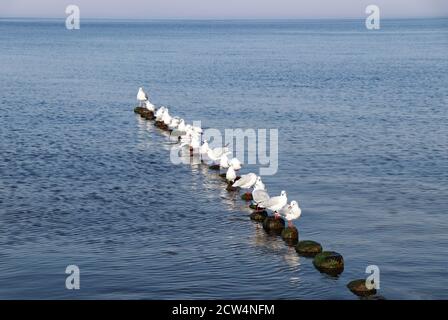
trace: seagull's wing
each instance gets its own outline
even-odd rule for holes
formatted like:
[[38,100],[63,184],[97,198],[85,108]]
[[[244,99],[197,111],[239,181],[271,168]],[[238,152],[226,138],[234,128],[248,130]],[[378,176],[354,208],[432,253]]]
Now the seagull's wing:
[[179,136],[183,136],[187,133],[184,131],[182,131],[180,130],[175,129],[171,132],[171,136],[175,136],[173,137]]
[[271,198],[266,202],[261,203],[267,208],[270,208],[279,204],[281,200],[281,197],[277,196]]
[[256,183],[257,175],[253,173],[248,173],[250,174],[243,175],[238,181],[237,180],[233,186],[235,187],[239,186],[238,187],[250,188]]
[[235,187],[239,187],[247,184],[250,183],[251,178],[250,174],[245,174],[247,175],[242,175],[240,179],[235,182],[232,186]]
[[216,158],[219,158],[225,154],[227,155],[229,151],[230,150],[226,147],[219,147],[214,149],[213,148],[213,153],[214,153]]
[[248,188],[252,188],[255,184],[257,180],[257,175],[253,173],[249,173],[248,175],[250,176],[250,181],[248,183],[249,187],[248,185]]
[[296,219],[300,217],[301,215],[301,208],[297,206],[295,206],[292,211],[292,214]]
[[292,209],[291,208],[290,209],[288,204],[287,203],[284,207],[279,210],[279,214],[282,216],[286,217],[287,215],[291,213]]
[[269,201],[270,198],[268,192],[265,190],[253,190],[252,194],[254,202],[258,204],[262,204]]
[[214,154],[213,150],[209,149],[207,152],[207,156],[213,161],[217,161],[219,158],[215,156],[215,152]]

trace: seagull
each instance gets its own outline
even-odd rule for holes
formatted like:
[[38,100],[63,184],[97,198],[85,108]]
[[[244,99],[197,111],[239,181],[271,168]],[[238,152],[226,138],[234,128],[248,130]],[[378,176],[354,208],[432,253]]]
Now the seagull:
[[232,158],[232,160],[230,160],[230,162],[235,170],[240,170],[241,168],[241,164],[240,160],[239,160],[236,158]]
[[137,95],[137,99],[139,102],[139,106],[142,107],[143,103],[148,100],[148,95],[144,92],[142,87],[140,87]]
[[151,102],[150,103],[148,99],[147,101],[146,99],[145,104],[146,109],[152,112],[154,112],[155,111],[155,107]]
[[217,161],[221,159],[222,155],[226,154],[226,155],[230,154],[229,149],[226,147],[223,148],[219,147],[217,148],[208,150],[207,155],[211,161]]
[[202,134],[203,132],[202,128],[198,126],[191,126],[192,130],[197,133]]
[[260,190],[266,190],[265,185],[262,181],[260,176],[258,176],[256,182],[254,186],[254,191],[255,189]]
[[163,121],[165,125],[169,125],[172,119],[172,118],[169,114],[168,109],[166,109],[166,111],[164,113],[162,117],[162,121]]
[[226,174],[226,179],[228,182],[233,184],[233,182],[234,182],[236,178],[236,174],[234,168],[231,166],[229,166],[229,167]]
[[177,129],[177,130],[182,131],[186,131],[185,119],[184,121],[184,119],[180,119]]
[[206,161],[207,157],[207,152],[208,152],[210,148],[209,147],[207,139],[206,141],[204,141],[200,147],[199,151],[201,158],[203,162]]
[[298,219],[301,215],[301,209],[299,206],[297,201],[291,201],[291,203],[287,206],[282,209],[281,214],[281,215],[285,217],[285,218],[288,222],[288,226],[291,227],[293,226],[292,221],[293,220]]
[[206,141],[208,140],[204,141],[200,148],[200,152],[202,156],[203,155],[207,154],[207,153],[209,149],[208,141]]
[[227,167],[228,169],[231,164],[227,156],[227,154],[223,154],[220,159],[220,167],[226,169]]
[[187,130],[185,134],[181,136],[181,145],[180,147],[186,146],[190,146],[190,148],[193,144],[197,145],[197,148],[199,148],[200,144],[200,139],[198,134],[194,132],[190,130]]
[[242,175],[241,177],[238,181],[234,182],[233,187],[239,187],[244,189],[248,189],[253,187],[256,183],[258,178],[256,174],[252,173],[248,173],[250,174]]
[[167,109],[167,108],[163,106],[161,107],[156,111],[155,115],[156,121],[162,121],[162,118],[164,114]]
[[198,135],[194,134],[191,137],[191,139],[190,148],[194,149],[192,151],[194,152],[200,148],[200,137]]
[[279,219],[279,216],[278,211],[282,209],[287,203],[287,196],[286,191],[281,191],[281,195],[279,196],[273,197],[268,200],[269,201],[263,202],[261,204],[262,206],[274,212],[275,217]]
[[269,201],[270,197],[267,191],[264,188],[260,190],[256,183],[255,186],[255,187],[253,191],[252,190],[252,195],[253,201],[256,205],[256,211],[260,210],[259,209],[259,208],[263,209],[266,207],[262,204]]
[[171,130],[175,130],[179,126],[180,120],[179,118],[175,117],[173,118],[172,118],[170,123],[168,124],[168,128]]

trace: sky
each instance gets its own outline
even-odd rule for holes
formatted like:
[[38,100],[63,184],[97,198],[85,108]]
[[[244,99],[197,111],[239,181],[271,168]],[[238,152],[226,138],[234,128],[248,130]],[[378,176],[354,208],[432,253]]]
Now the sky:
[[79,6],[82,18],[113,18],[158,19],[174,19],[178,18],[197,19],[253,19],[274,18],[278,19],[287,18],[359,18],[366,17],[365,9],[367,5],[374,4],[380,8],[382,18],[448,16],[448,0],[296,0],[0,0],[0,17],[29,17],[66,18],[65,9],[67,5],[74,4]]

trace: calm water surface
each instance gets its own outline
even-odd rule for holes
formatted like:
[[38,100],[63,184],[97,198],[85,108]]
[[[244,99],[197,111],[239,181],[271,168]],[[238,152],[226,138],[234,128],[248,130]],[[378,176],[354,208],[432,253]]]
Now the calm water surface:
[[[365,276],[366,265],[377,264],[381,271],[381,294],[387,298],[410,299],[448,298],[448,211],[448,59],[448,20],[383,20],[380,32],[368,32],[363,21],[140,21],[84,21],[79,31],[66,31],[64,21],[2,20],[0,29],[0,298],[90,298],[181,299],[186,298],[357,299],[344,287],[349,280]],[[172,165],[166,136],[132,112],[138,86],[147,87],[154,103],[168,105],[173,112],[190,120],[202,120],[203,127],[228,128],[279,128],[279,172],[263,179],[273,195],[286,188],[290,199],[300,200],[303,216],[297,223],[301,238],[320,241],[325,248],[342,253],[347,266],[340,278],[332,278],[316,272],[310,259],[300,257],[280,239],[268,235],[247,217],[250,212],[238,195],[226,193],[223,181],[204,166]],[[75,264],[81,268],[81,291],[65,290],[65,266]],[[257,169],[249,165],[242,173]]]

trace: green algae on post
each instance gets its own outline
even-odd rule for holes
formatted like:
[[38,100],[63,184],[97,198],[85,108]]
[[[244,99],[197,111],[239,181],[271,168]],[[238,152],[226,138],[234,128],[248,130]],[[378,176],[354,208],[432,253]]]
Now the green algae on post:
[[147,120],[151,120],[155,119],[154,113],[153,112],[148,110],[145,110],[140,113],[141,117],[146,119]]
[[289,227],[284,228],[281,233],[281,236],[284,241],[291,245],[293,245],[297,244],[299,237],[299,232],[297,228],[293,226],[291,227],[287,226]]
[[161,129],[162,130],[168,131],[169,129],[168,127],[164,122],[160,121],[156,121],[155,124],[155,126]]
[[295,248],[296,251],[299,255],[307,257],[314,257],[318,254],[322,252],[322,245],[317,242],[310,240],[302,240],[304,241],[299,241]]
[[332,251],[323,251],[315,256],[313,262],[314,266],[321,272],[326,273],[330,275],[336,276],[343,272],[344,268],[344,261],[343,257],[339,253]]
[[134,112],[140,114],[146,109],[144,107],[140,107],[138,106],[134,108]]
[[281,218],[277,218],[270,216],[268,216],[263,222],[263,228],[267,231],[271,231],[277,233],[281,233],[285,226],[285,223],[283,219]]
[[347,284],[347,288],[353,293],[358,296],[363,297],[371,296],[376,294],[377,290],[375,288],[369,289],[367,288],[366,283],[366,279],[359,279],[351,281]]
[[266,218],[268,215],[266,211],[264,210],[262,211],[255,211],[250,215],[250,219],[259,222],[263,222]]

